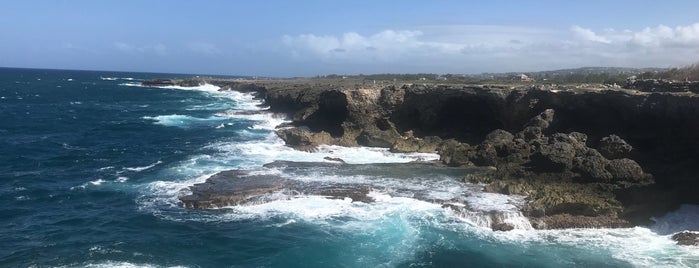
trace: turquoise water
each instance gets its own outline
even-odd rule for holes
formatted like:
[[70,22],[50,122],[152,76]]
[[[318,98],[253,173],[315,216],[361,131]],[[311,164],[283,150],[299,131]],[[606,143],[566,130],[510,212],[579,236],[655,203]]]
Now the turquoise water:
[[[531,231],[515,211],[522,199],[478,192],[478,186],[460,184],[458,174],[442,171],[407,172],[395,166],[337,172],[331,169],[304,170],[266,169],[261,165],[275,160],[322,161],[324,156],[339,157],[351,163],[390,163],[435,158],[430,154],[391,154],[381,149],[325,147],[314,153],[298,152],[285,147],[271,130],[284,119],[261,110],[252,96],[235,92],[218,92],[212,85],[193,88],[151,88],[138,86],[141,79],[177,75],[17,69],[0,69],[0,202],[0,267],[422,267],[699,267],[699,248],[675,246],[668,233],[690,226],[699,219],[696,207],[686,206],[683,211],[658,220],[659,225],[649,228]],[[238,168],[279,175],[298,180],[369,185],[377,202],[369,204],[311,196],[291,198],[283,196],[270,203],[242,207],[207,210],[187,210],[178,205],[177,196],[186,193],[187,187],[219,171]],[[458,200],[478,210],[512,211],[511,219],[519,228],[510,232],[493,232],[482,224],[478,215],[462,215],[427,200]],[[256,114],[235,112],[240,110],[260,112]]]

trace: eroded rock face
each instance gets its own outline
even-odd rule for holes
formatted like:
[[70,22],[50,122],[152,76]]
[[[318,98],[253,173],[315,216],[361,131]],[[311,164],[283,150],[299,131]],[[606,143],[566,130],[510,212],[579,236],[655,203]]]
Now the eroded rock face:
[[328,133],[324,131],[314,133],[309,130],[302,128],[293,127],[293,128],[280,129],[275,131],[275,132],[281,139],[285,141],[287,145],[298,150],[309,151],[314,151],[317,146],[323,144],[333,144],[333,137]]
[[[630,159],[608,159],[596,150],[587,145],[587,135],[578,132],[545,134],[554,118],[555,111],[550,108],[526,122],[522,131],[514,134],[498,129],[487,134],[483,142],[474,146],[453,141],[445,142],[441,152],[442,160],[449,164],[469,164],[493,166],[494,170],[488,175],[469,175],[464,180],[473,183],[490,183],[484,187],[487,191],[528,196],[529,202],[524,212],[536,221],[544,223],[545,228],[610,227],[628,226],[630,222],[622,217],[625,207],[616,197],[614,189],[626,188],[632,185],[647,185],[652,183],[652,177],[643,171],[638,163]],[[530,135],[525,132],[537,129],[537,135]],[[621,144],[620,139],[612,138],[616,144]]]

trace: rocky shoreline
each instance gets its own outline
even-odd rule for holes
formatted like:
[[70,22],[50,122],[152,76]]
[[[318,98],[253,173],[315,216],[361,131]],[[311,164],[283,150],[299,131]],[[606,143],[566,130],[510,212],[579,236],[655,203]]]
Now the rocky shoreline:
[[694,175],[699,173],[699,97],[689,89],[695,89],[695,84],[679,86],[671,83],[637,82],[624,89],[614,89],[592,86],[517,85],[513,86],[481,85],[368,84],[364,82],[325,81],[309,79],[293,80],[240,80],[199,78],[182,80],[162,79],[143,81],[146,86],[195,86],[205,82],[219,86],[224,90],[252,92],[264,100],[272,112],[287,114],[293,122],[275,132],[290,146],[300,150],[312,150],[318,145],[364,146],[389,148],[394,152],[439,152],[442,162],[448,166],[472,166],[489,167],[485,173],[465,175],[465,182],[484,184],[487,191],[528,196],[528,205],[522,210],[536,228],[621,227],[648,224],[650,217],[661,215],[676,208],[683,203],[699,204],[699,179]]

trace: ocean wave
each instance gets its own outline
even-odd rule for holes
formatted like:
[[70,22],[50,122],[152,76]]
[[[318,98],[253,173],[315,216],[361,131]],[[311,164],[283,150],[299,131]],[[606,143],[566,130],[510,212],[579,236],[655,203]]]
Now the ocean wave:
[[118,84],[121,86],[138,87],[146,87],[144,86],[140,83],[132,82],[128,82],[126,83],[122,83]]
[[90,261],[88,262],[80,263],[61,266],[55,266],[58,268],[79,268],[77,267],[86,268],[166,268],[164,267],[173,268],[186,268],[186,266],[164,266],[145,263],[137,263],[118,261]]
[[203,118],[195,117],[187,115],[174,114],[170,115],[148,116],[141,117],[142,119],[151,120],[155,121],[155,124],[166,126],[171,126],[185,128],[200,125],[203,123],[206,125],[209,125],[209,123],[219,121],[226,120],[226,118],[214,116]]
[[193,87],[175,86],[159,86],[155,88],[172,89],[183,90],[196,91],[200,91],[218,93],[221,88],[217,86],[206,83],[201,85]]
[[274,133],[268,133],[264,140],[255,140],[244,142],[219,142],[211,144],[207,148],[219,150],[227,157],[238,158],[246,164],[245,167],[256,167],[278,160],[309,162],[327,162],[326,157],[339,158],[350,164],[393,163],[404,163],[418,161],[431,161],[439,159],[439,155],[435,153],[392,153],[386,148],[362,147],[346,147],[331,145],[322,145],[314,152],[308,152],[296,150],[289,147]]
[[[100,79],[106,81],[115,81],[119,80],[134,81],[139,81],[143,79],[138,79],[130,77],[104,77],[100,76]],[[72,81],[72,79],[67,80],[70,81]]]
[[158,160],[158,161],[146,166],[134,167],[126,167],[124,168],[125,170],[139,172],[145,170],[150,169],[162,163],[162,161]]

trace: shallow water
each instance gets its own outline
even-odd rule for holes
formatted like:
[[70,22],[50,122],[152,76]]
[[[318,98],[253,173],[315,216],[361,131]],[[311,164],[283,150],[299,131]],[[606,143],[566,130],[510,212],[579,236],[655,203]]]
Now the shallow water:
[[[271,131],[285,119],[260,110],[251,95],[234,92],[219,92],[210,84],[197,88],[151,88],[138,86],[140,80],[160,74],[0,69],[0,200],[6,205],[0,208],[0,266],[9,267],[219,267],[224,266],[247,267],[512,267],[699,267],[699,248],[676,246],[669,236],[675,231],[698,228],[699,208],[687,205],[678,212],[659,219],[653,228],[552,230],[538,231],[529,229],[516,212],[523,199],[480,192],[480,186],[460,183],[461,171],[414,169],[379,164],[344,170],[322,168],[298,170],[261,168],[263,164],[278,160],[321,162],[325,156],[338,157],[352,164],[395,163],[435,159],[435,154],[392,154],[383,149],[325,146],[313,153],[290,150]],[[351,183],[371,186],[374,204],[310,196],[277,199],[263,204],[207,210],[182,209],[176,197],[187,193],[187,187],[221,170],[242,169],[275,174],[306,182]],[[512,212],[509,219],[520,228],[509,232],[492,232],[477,214],[467,215],[443,208],[439,203],[448,201],[467,205],[474,211]],[[236,113],[253,110],[260,113]]]

